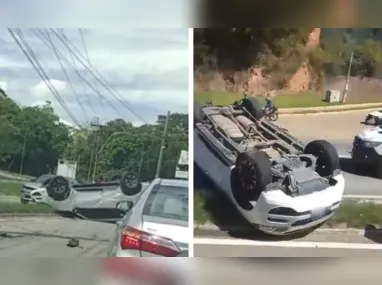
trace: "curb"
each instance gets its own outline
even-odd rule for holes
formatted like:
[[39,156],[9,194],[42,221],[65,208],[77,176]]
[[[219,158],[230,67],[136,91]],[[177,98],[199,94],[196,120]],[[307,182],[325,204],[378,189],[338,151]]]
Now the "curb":
[[[202,225],[194,226],[194,232],[195,230],[202,231],[220,231],[218,232],[225,231],[244,231],[253,230],[255,229],[250,227],[231,225],[233,226],[228,226],[223,229],[221,229],[217,226],[213,224],[206,224]],[[365,232],[365,229],[347,228],[342,229],[338,228],[320,228],[313,231],[316,233],[350,233],[363,235]],[[380,230],[371,231],[380,233],[382,231]]]
[[55,213],[0,213],[0,220],[2,219],[21,218],[38,218],[43,217],[41,218],[50,217],[60,218],[60,215],[59,215]]
[[280,115],[295,115],[299,114],[303,115],[304,114],[327,113],[346,112],[361,110],[373,110],[373,109],[382,107],[382,103],[367,103],[363,104],[358,104],[340,105],[321,107],[317,107],[295,108],[281,108],[278,110]]

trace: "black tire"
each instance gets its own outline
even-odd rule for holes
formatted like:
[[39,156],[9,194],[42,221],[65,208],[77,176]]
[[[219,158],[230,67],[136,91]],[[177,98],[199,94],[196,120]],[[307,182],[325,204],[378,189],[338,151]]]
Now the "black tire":
[[123,174],[120,180],[120,187],[123,194],[127,196],[133,196],[141,192],[142,188],[142,184],[140,181],[138,174],[133,172],[128,172],[124,174]]
[[303,153],[308,154],[314,155],[317,159],[316,167],[315,171],[322,177],[332,176],[334,171],[339,168],[339,157],[337,151],[333,145],[327,141],[323,140],[317,140],[310,142],[305,148]]
[[381,160],[379,161],[378,162],[375,169],[375,177],[379,179],[382,179],[382,162]]
[[194,124],[200,123],[203,122],[204,118],[204,113],[203,113],[201,105],[196,101],[194,101]]
[[275,111],[273,112],[268,115],[268,119],[271,121],[277,121],[278,117],[278,113],[279,112]]
[[235,171],[231,175],[235,174],[235,176],[231,182],[232,190],[235,191],[244,191],[243,195],[249,199],[256,201],[259,197],[262,192],[266,189],[266,186],[272,182],[272,176],[271,165],[268,156],[264,152],[258,151],[250,151],[239,154],[235,164]]
[[63,201],[67,199],[70,196],[71,190],[69,183],[69,181],[64,177],[60,176],[56,176],[52,178],[51,178],[47,184],[46,187],[48,196],[54,200],[57,201]]
[[242,104],[243,108],[244,106],[248,112],[255,118],[259,120],[264,117],[264,110],[263,110],[261,105],[257,99],[252,97],[253,98],[249,98],[243,99]]

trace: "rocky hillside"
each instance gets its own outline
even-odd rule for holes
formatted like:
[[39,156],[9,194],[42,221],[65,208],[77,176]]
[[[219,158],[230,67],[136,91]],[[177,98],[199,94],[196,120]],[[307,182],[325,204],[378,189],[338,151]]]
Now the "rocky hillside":
[[297,92],[311,90],[320,90],[326,87],[326,82],[342,82],[343,78],[336,81],[335,77],[346,75],[351,52],[355,52],[352,71],[352,77],[379,77],[382,60],[382,48],[380,40],[375,38],[376,34],[380,35],[380,29],[371,29],[373,33],[368,34],[363,31],[364,37],[361,42],[357,40],[357,29],[337,29],[336,33],[332,30],[317,28],[305,29],[195,29],[195,91],[224,91],[241,92],[247,90],[253,93],[261,93],[267,90],[281,90],[291,92]]

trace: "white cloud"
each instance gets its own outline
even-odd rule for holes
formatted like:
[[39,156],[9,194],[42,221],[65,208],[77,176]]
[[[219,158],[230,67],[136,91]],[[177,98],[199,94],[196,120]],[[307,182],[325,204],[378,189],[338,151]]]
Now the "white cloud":
[[[100,30],[82,29],[86,48],[83,46],[79,29],[65,29],[63,34],[57,29],[59,37],[65,35],[73,45],[79,59],[88,66],[84,59],[86,51],[92,65],[98,70],[111,86],[132,108],[134,112],[148,121],[153,121],[158,114],[165,114],[170,107],[172,112],[187,112],[188,96],[188,29],[135,29],[129,28],[122,30],[104,28]],[[21,31],[52,83],[80,122],[87,121],[97,115],[103,122],[120,116],[135,123],[139,119],[120,103],[106,87],[105,89],[80,61],[70,53],[68,49],[52,31],[30,29]],[[5,29],[0,35],[0,80],[6,84],[8,96],[25,105],[35,104],[47,100],[52,101],[52,105],[61,118],[69,121],[70,119],[10,35]],[[61,64],[53,50],[38,34],[42,32],[48,32],[56,50],[60,54]],[[62,63],[64,65],[67,78],[61,67]]]
[[[52,92],[44,81],[40,81],[39,83],[31,88],[31,94],[36,98],[42,99],[46,98],[50,98],[52,96]],[[51,79],[48,81],[52,87],[56,89],[59,94],[64,94],[67,90],[67,82],[60,80]]]
[[47,0],[21,1],[2,0],[3,6],[0,12],[0,20],[1,26],[7,26],[40,27],[44,26],[55,27],[93,27],[102,28],[107,27],[114,30],[123,30],[129,27],[186,27],[184,28],[196,26],[191,20],[194,10],[194,6],[198,5],[199,1],[181,0],[166,0],[162,1],[150,0],[131,1],[127,0],[113,0],[112,5],[108,2],[103,0],[59,0],[53,1]]
[[6,81],[1,81],[0,79],[0,87],[3,91],[7,92],[7,89],[8,85]]

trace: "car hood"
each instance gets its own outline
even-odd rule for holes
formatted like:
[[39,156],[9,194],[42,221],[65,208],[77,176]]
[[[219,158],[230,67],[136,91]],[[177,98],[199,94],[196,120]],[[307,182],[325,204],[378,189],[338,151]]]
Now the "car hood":
[[41,188],[42,184],[43,183],[35,182],[26,182],[28,183],[24,183],[23,186],[29,188],[34,189]]
[[375,127],[373,128],[365,129],[365,130],[361,132],[358,136],[359,138],[365,141],[374,142],[382,142],[382,129],[379,127]]

